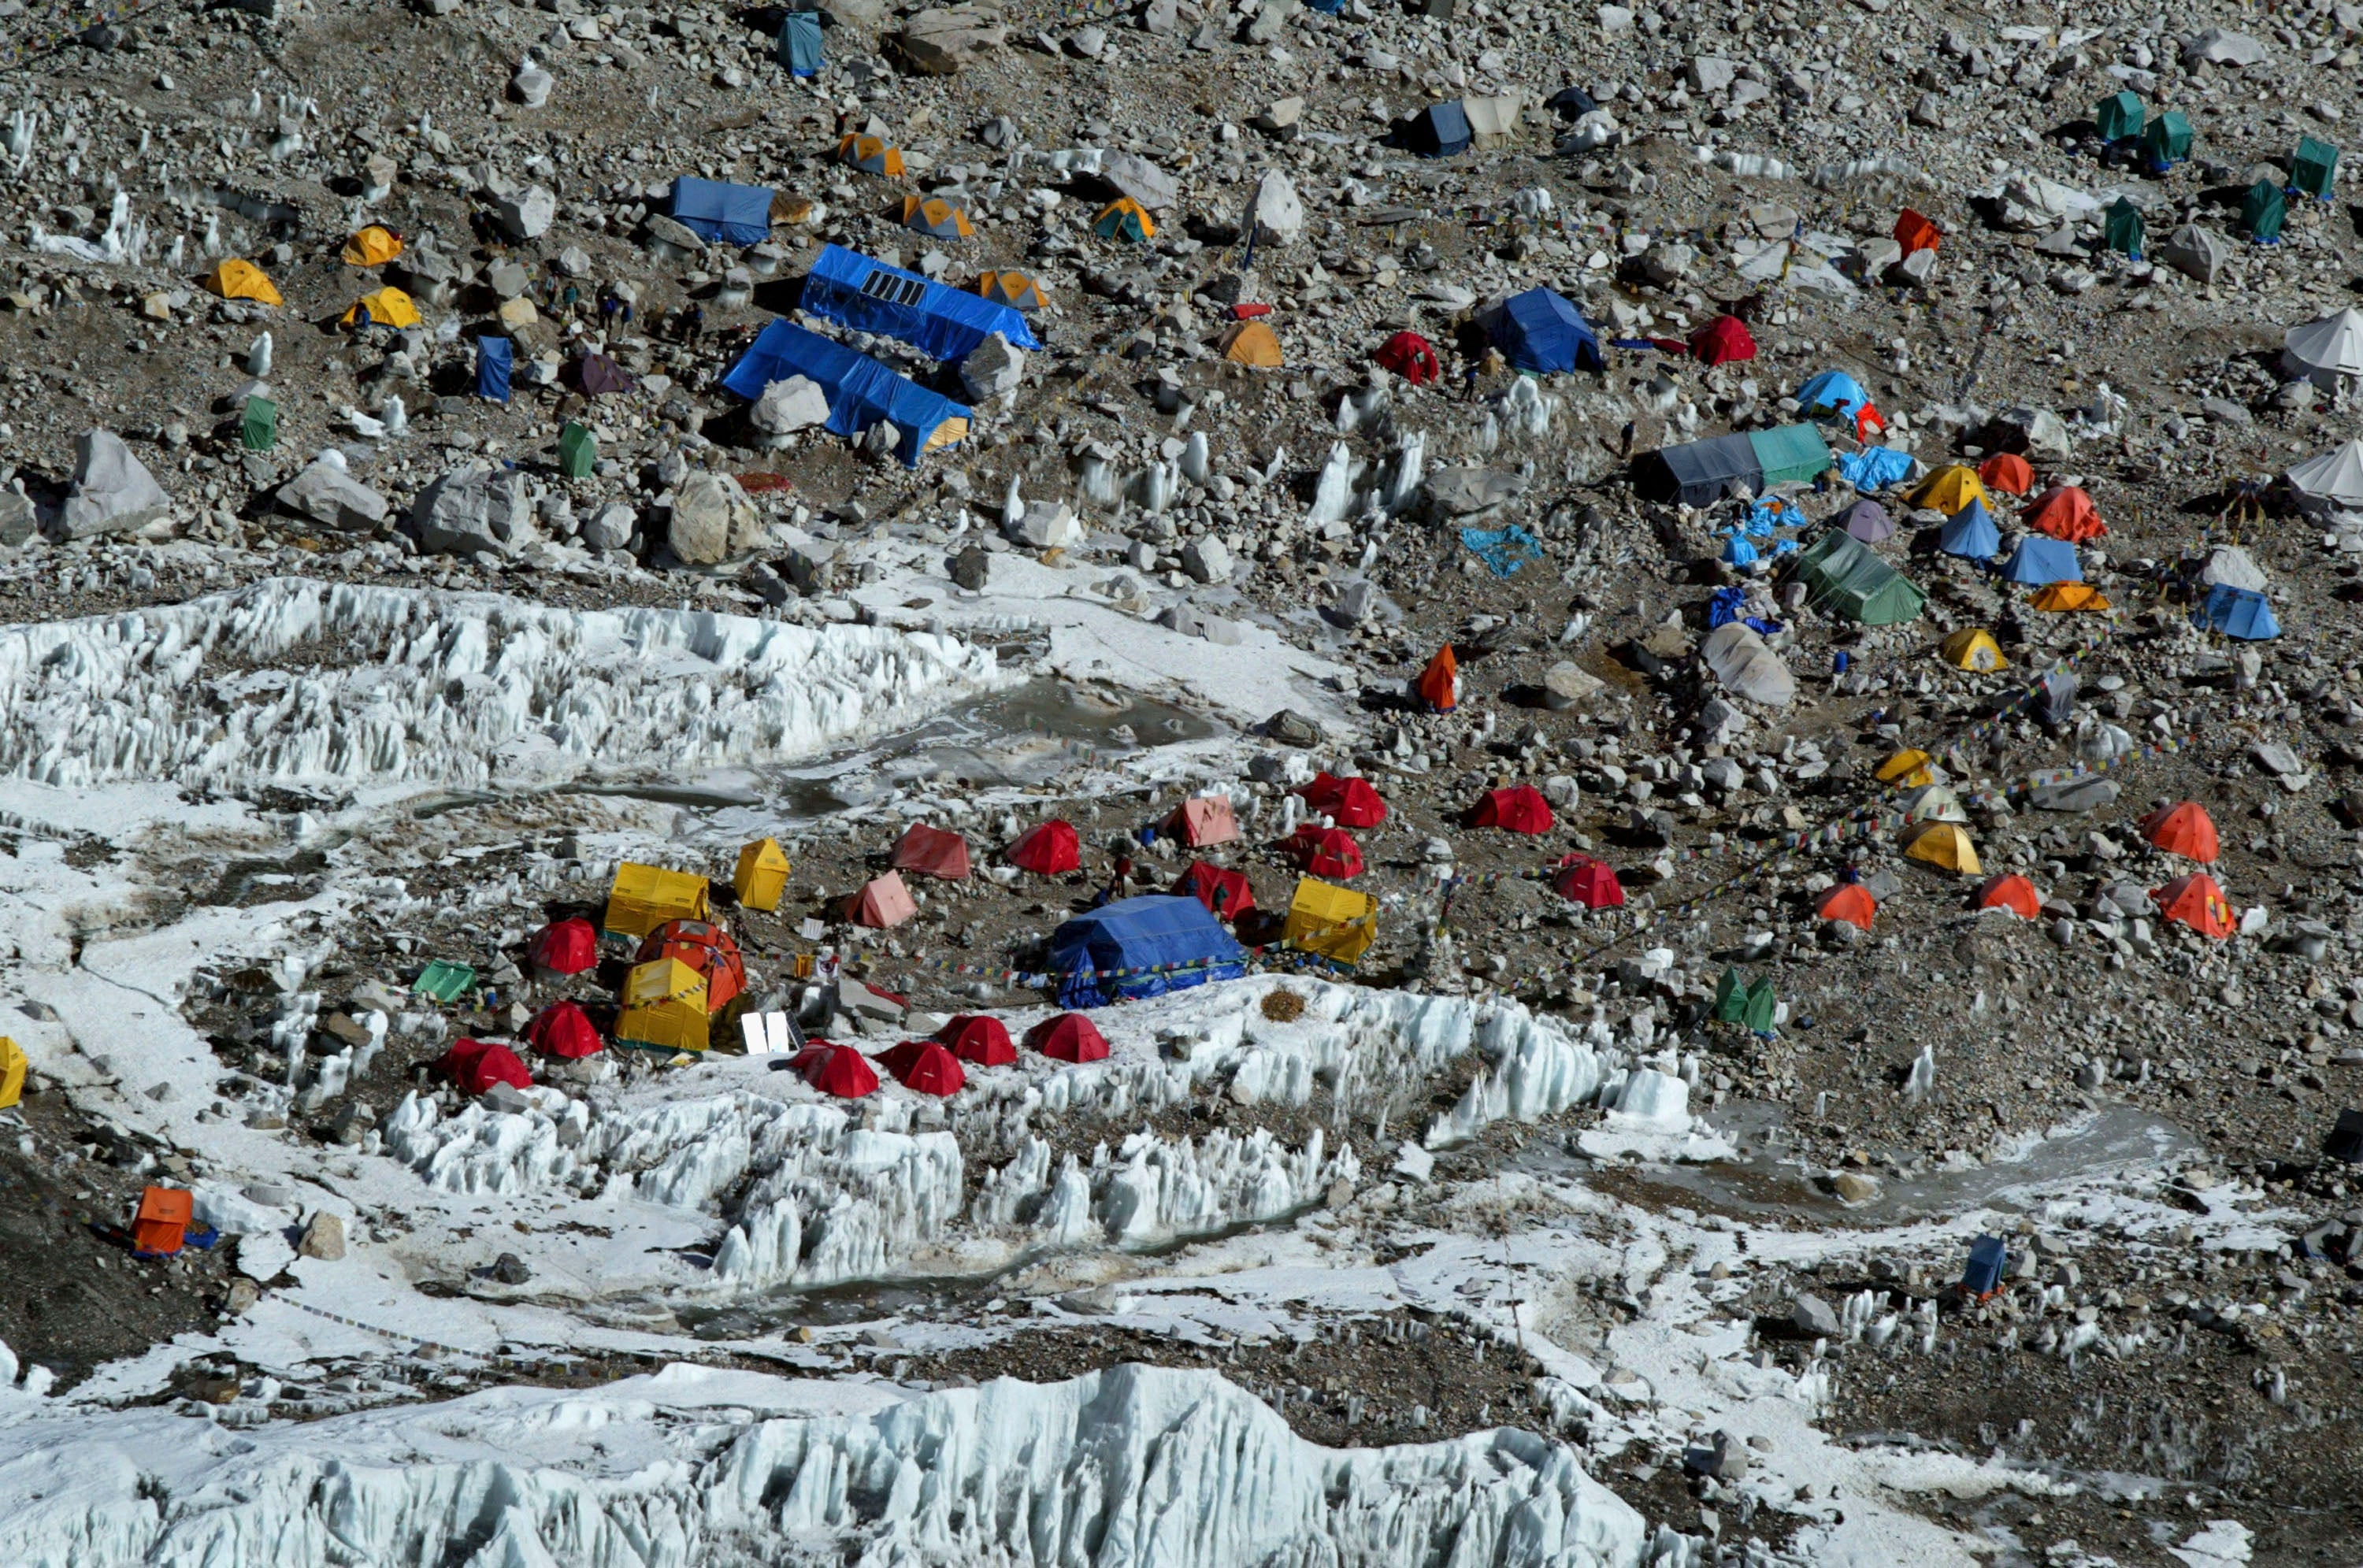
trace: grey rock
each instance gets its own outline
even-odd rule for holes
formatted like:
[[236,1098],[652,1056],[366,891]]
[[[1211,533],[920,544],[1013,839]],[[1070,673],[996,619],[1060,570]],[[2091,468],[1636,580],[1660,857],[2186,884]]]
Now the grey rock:
[[1178,183],[1173,177],[1137,154],[1120,152],[1108,154],[1102,165],[1102,178],[1124,194],[1152,212],[1172,205],[1178,195]]
[[696,472],[683,481],[676,492],[665,541],[676,558],[688,565],[713,565],[751,549],[760,541],[761,516],[735,477]]
[[1247,215],[1269,237],[1282,242],[1293,240],[1303,233],[1306,216],[1303,203],[1289,175],[1274,170],[1264,174],[1255,186]]
[[1583,669],[1573,661],[1562,660],[1554,664],[1545,674],[1542,684],[1547,706],[1554,711],[1565,711],[1580,705],[1603,690],[1605,682]]
[[537,64],[529,61],[520,66],[511,80],[509,90],[512,96],[525,107],[538,109],[547,105],[555,84],[553,74]]
[[2113,805],[2122,790],[2117,779],[2089,777],[2036,787],[2029,797],[2036,809],[2066,813],[2082,813]]
[[2243,405],[2220,397],[2209,397],[2201,400],[2200,410],[2211,424],[2243,430],[2252,427],[2254,421],[2249,410]]
[[324,455],[282,486],[277,496],[280,506],[325,525],[343,529],[368,529],[384,522],[390,513],[390,504],[383,495],[355,480],[344,465]]
[[1800,1333],[1817,1338],[1836,1338],[1842,1331],[1838,1315],[1829,1303],[1812,1294],[1800,1294],[1792,1305],[1792,1324]]
[[769,384],[749,408],[749,420],[755,428],[771,436],[783,436],[826,424],[830,412],[825,392],[818,384],[800,375]]
[[1170,36],[1177,30],[1179,18],[1177,0],[1152,0],[1139,14],[1139,24],[1142,29],[1157,36]]
[[502,1253],[489,1270],[489,1276],[494,1282],[507,1286],[522,1286],[532,1278],[530,1267],[515,1253]]
[[58,516],[58,531],[67,539],[135,531],[170,514],[171,498],[119,436],[105,429],[92,429],[79,438],[72,486]]
[[982,591],[989,581],[991,554],[980,546],[972,544],[961,549],[952,559],[949,573],[957,587],[971,591]]
[[994,331],[963,359],[959,369],[962,387],[973,403],[983,404],[993,399],[1013,395],[1023,381],[1026,365],[1025,352],[1010,345],[1004,334]]
[[1071,508],[1062,502],[1028,502],[1022,515],[1006,531],[1013,541],[1037,549],[1065,548],[1082,542],[1084,528]]
[[1257,16],[1249,24],[1245,33],[1246,41],[1259,46],[1277,42],[1283,35],[1287,26],[1303,9],[1301,0],[1266,0]]
[[502,196],[495,204],[495,212],[503,226],[514,238],[524,240],[538,238],[548,231],[556,215],[557,204],[553,193],[538,184]]
[[13,548],[26,544],[36,533],[39,522],[38,507],[21,489],[13,486],[0,490],[0,546]]
[[300,1256],[325,1261],[339,1261],[346,1255],[346,1228],[341,1216],[324,1210],[315,1212],[304,1230],[298,1247]]
[[2247,35],[2214,26],[2185,41],[2181,58],[2187,66],[2201,62],[2239,68],[2260,63],[2267,53],[2262,43]]
[[790,550],[785,562],[787,580],[802,592],[817,597],[834,591],[839,587],[838,559],[835,547],[821,541]]
[[1226,583],[1230,579],[1234,565],[1229,551],[1219,539],[1210,535],[1193,539],[1184,548],[1182,558],[1182,569],[1194,580],[1203,584]]
[[1006,28],[995,25],[992,14],[971,6],[956,6],[926,10],[908,19],[897,39],[902,52],[914,68],[926,74],[950,75],[987,52],[1006,45]]
[[600,507],[582,525],[581,540],[586,547],[602,551],[626,548],[638,527],[638,515],[631,504],[614,501]]
[[412,518],[422,551],[436,554],[514,556],[533,539],[532,512],[524,474],[510,470],[495,471],[481,464],[468,464],[430,483],[415,504]]
[[1301,748],[1308,748],[1321,745],[1325,733],[1316,722],[1292,710],[1281,709],[1265,721],[1261,733],[1269,738],[1282,745]]
[[703,254],[706,242],[694,231],[667,215],[650,214],[643,222],[644,235],[650,243],[680,253],[686,258]]
[[1432,470],[1424,484],[1431,506],[1446,516],[1469,515],[1507,503],[1525,492],[1528,482],[1519,474],[1471,466],[1448,466]]

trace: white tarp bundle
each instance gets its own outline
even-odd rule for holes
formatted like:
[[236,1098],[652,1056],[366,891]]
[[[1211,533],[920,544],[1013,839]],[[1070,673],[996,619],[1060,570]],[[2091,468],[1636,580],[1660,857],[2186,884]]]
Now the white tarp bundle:
[[2363,377],[2363,312],[2350,307],[2291,329],[2285,337],[2284,371],[2293,378],[2307,380],[2324,390],[2336,392],[2346,380]]
[[1794,701],[1798,690],[1793,677],[1783,662],[1752,628],[1735,621],[1711,632],[1700,648],[1702,658],[1726,689],[1744,698],[1772,707],[1783,707]]

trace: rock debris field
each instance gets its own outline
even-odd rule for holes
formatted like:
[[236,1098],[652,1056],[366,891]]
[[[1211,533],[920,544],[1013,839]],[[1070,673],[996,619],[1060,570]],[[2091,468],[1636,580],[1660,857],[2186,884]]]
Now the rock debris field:
[[11,1564],[1475,1564],[2363,1565],[2363,210],[2343,167],[2363,35],[2357,6],[1242,2],[784,8],[323,0],[0,5],[0,1559]]

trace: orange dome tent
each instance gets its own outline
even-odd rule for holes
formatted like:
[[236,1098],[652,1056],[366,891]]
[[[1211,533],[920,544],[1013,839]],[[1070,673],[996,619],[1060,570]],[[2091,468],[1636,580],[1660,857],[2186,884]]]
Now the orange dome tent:
[[2028,602],[2036,610],[2046,613],[2100,612],[2112,608],[2111,602],[2092,584],[2073,582],[2059,582],[2047,585],[2033,595]]
[[957,1058],[940,1043],[930,1040],[911,1040],[893,1047],[878,1057],[879,1064],[884,1066],[903,1085],[915,1092],[948,1098],[965,1086],[965,1073]]
[[1076,1064],[1106,1059],[1111,1053],[1106,1040],[1091,1020],[1079,1012],[1068,1012],[1042,1021],[1027,1032],[1026,1044],[1047,1057]]
[[985,1015],[960,1015],[951,1018],[937,1035],[960,1059],[981,1066],[1007,1066],[1016,1060],[1016,1052],[1007,1030],[999,1019]]
[[1825,895],[1817,908],[1817,918],[1828,921],[1840,921],[1867,932],[1871,929],[1878,903],[1867,889],[1858,883],[1842,883],[1832,889]]
[[2228,938],[2237,927],[2234,912],[2213,878],[2205,873],[2191,873],[2150,892],[2165,920],[2183,924],[2212,939]]
[[1452,647],[1448,643],[1431,660],[1416,682],[1416,693],[1431,712],[1453,712],[1458,702],[1458,665]]
[[635,963],[646,964],[671,957],[687,966],[706,981],[706,1009],[711,1015],[745,989],[744,961],[732,937],[720,927],[703,921],[673,920],[660,925],[643,940]]
[[1989,878],[1981,887],[1976,899],[1979,910],[2003,909],[2023,919],[2035,920],[2041,912],[2040,898],[2033,885],[2025,877],[2016,874],[2000,874]]
[[2090,495],[2079,486],[2056,486],[2047,491],[2032,503],[2024,519],[2027,525],[2049,536],[2071,543],[2081,543],[2108,532]]
[[2141,824],[2145,838],[2160,850],[2205,864],[2214,862],[2220,855],[2219,835],[2204,808],[2194,801],[2185,801],[2158,810]]
[[1979,478],[1989,491],[2016,495],[2028,494],[2033,483],[2033,471],[2025,458],[2016,454],[2002,453],[1986,458],[1978,468]]

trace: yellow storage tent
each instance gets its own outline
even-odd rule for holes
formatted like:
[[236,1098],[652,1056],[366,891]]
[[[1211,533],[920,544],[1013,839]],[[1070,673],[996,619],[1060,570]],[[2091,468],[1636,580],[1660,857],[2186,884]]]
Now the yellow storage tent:
[[401,256],[404,250],[403,240],[382,226],[371,225],[357,231],[348,241],[342,249],[342,260],[347,266],[372,267],[382,265]]
[[2096,612],[2111,609],[2111,602],[2092,584],[2077,582],[2059,582],[2046,586],[2033,596],[2030,602],[2034,609],[2046,613]]
[[743,907],[767,911],[776,910],[783,895],[791,864],[776,840],[767,837],[745,845],[739,855],[732,881],[738,900]]
[[2007,662],[1991,635],[1983,629],[1965,628],[1954,632],[1945,638],[1940,646],[1942,657],[1949,663],[1961,669],[1979,672],[1991,672],[2007,668]]
[[1876,771],[1875,778],[1881,783],[1899,788],[1914,788],[1933,782],[1932,759],[1925,751],[1914,748],[1899,751],[1885,760]]
[[1376,939],[1378,901],[1376,897],[1308,877],[1300,878],[1291,902],[1283,933],[1286,946],[1350,964],[1358,961]]
[[1260,318],[1236,323],[1226,334],[1222,341],[1222,352],[1227,360],[1258,368],[1277,368],[1284,364],[1281,346],[1271,328]]
[[1905,856],[1964,876],[1980,876],[1982,867],[1966,829],[1955,823],[1938,821],[1927,823],[1908,843],[1904,850]]
[[349,326],[371,326],[405,328],[422,325],[422,318],[409,295],[389,285],[364,296],[344,315],[342,324]]
[[283,296],[260,268],[244,259],[224,259],[202,281],[204,287],[225,300],[249,300],[273,306],[283,304]]
[[706,982],[696,970],[678,958],[663,957],[635,966],[628,973],[622,993],[623,1007],[615,1032],[619,1042],[655,1045],[678,1050],[704,1051],[709,1043]]
[[21,1096],[28,1067],[28,1057],[12,1038],[0,1036],[0,1110],[17,1105]]
[[1966,466],[1956,464],[1938,469],[1907,496],[1908,503],[1914,507],[1931,507],[1950,517],[1975,502],[1986,503],[1991,511],[1991,502],[1975,470]]
[[607,931],[636,938],[644,937],[660,925],[671,920],[706,920],[708,916],[708,884],[704,877],[627,861],[618,867],[603,922]]

